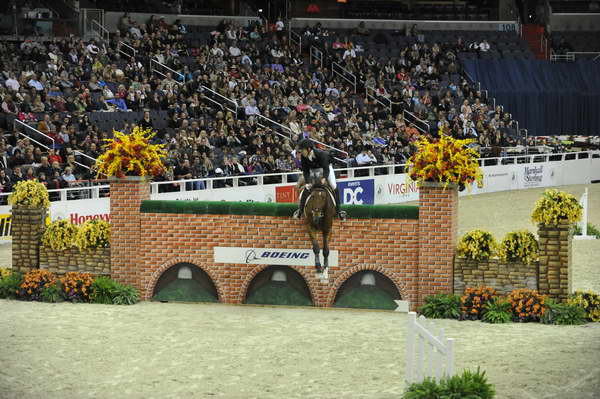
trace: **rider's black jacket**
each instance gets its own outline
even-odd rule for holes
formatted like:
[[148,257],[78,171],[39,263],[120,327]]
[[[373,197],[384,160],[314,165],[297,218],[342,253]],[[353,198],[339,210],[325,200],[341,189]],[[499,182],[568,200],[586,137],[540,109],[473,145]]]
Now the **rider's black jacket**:
[[329,171],[329,167],[331,162],[331,158],[329,152],[316,149],[313,149],[314,155],[312,160],[302,155],[301,160],[302,171],[304,176],[305,182],[308,184],[310,176],[310,170],[322,168],[323,172],[322,176],[327,178]]

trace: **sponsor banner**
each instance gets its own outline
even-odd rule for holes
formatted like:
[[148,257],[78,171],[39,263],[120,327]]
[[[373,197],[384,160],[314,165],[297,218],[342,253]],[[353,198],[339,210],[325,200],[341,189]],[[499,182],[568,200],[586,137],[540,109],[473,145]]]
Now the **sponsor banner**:
[[410,180],[407,173],[405,174],[391,175],[380,177],[376,177],[376,190],[375,203],[378,204],[399,203],[418,200],[418,187],[417,182]]
[[518,171],[518,180],[519,188],[529,188],[544,187],[554,185],[554,174],[553,169],[549,164],[538,164],[522,165]]
[[[252,264],[273,265],[296,266],[315,266],[315,261],[314,254],[312,249],[295,249],[261,248],[237,247],[214,247],[214,263],[221,263]],[[329,262],[329,266],[338,266],[338,259],[339,255],[337,250],[331,250],[328,258]]]
[[275,191],[276,202],[281,203],[298,203],[298,194],[294,184],[290,186],[276,186]]
[[255,186],[223,188],[208,190],[197,190],[193,191],[161,193],[152,194],[151,200],[186,200],[209,201],[231,201],[254,202],[275,202],[275,187],[270,185]]
[[375,195],[374,184],[374,179],[364,179],[366,180],[343,181],[337,182],[337,183],[341,197],[341,204],[374,204]]

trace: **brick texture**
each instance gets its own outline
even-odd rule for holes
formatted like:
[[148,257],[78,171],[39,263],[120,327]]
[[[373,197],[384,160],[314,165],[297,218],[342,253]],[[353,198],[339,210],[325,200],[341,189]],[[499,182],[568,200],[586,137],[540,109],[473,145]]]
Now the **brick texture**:
[[547,226],[540,225],[538,228],[539,244],[539,292],[550,296],[560,301],[565,301],[572,290],[571,271],[572,248],[570,230],[571,226],[567,224],[559,224],[561,225]]
[[142,234],[139,208],[140,209],[141,201],[150,199],[150,185],[146,180],[131,178],[111,180],[110,198],[111,230],[110,240],[111,254],[111,277],[117,281],[125,284],[129,284],[141,289],[138,273],[138,260],[140,241]]
[[[297,249],[310,249],[311,245],[303,224],[289,218],[264,216],[164,214],[142,213],[141,218],[141,236],[139,250],[139,274],[142,297],[147,300],[152,296],[155,285],[164,271],[177,263],[189,262],[203,269],[213,280],[221,302],[232,303],[242,303],[253,278],[269,265],[213,263],[213,247],[218,246],[245,247],[267,247]],[[418,263],[418,239],[417,235],[418,221],[412,220],[374,219],[362,220],[355,219],[342,223],[336,221],[330,249],[339,251],[339,266],[329,268],[329,280],[325,284],[316,278],[314,267],[291,266],[303,276],[309,288],[315,306],[329,306],[333,303],[338,289],[351,275],[362,270],[374,270],[383,274],[393,282],[403,298],[412,302],[416,301],[416,270]]]
[[521,289],[525,288],[538,290],[538,262],[527,265],[520,262],[505,262],[499,259],[490,259],[482,261],[477,261],[464,258],[456,257],[454,265],[454,293],[459,295],[463,293],[466,288],[475,288],[483,285],[493,287],[500,295],[505,295],[516,289]]
[[418,228],[419,238],[418,287],[418,304],[422,303],[427,295],[442,293],[453,293],[453,263],[455,250],[458,221],[458,190],[453,187],[445,188],[428,184],[420,186],[419,203],[419,224]]
[[24,272],[39,268],[39,258],[40,254],[41,238],[45,230],[45,225],[46,211],[41,208],[34,208],[17,206],[13,206],[12,211],[12,266],[13,270]]

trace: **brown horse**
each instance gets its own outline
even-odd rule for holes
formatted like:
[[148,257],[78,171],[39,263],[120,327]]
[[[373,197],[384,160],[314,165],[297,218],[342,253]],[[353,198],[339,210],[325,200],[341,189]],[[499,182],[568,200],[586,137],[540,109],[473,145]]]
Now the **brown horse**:
[[[316,184],[311,187],[304,211],[304,221],[311,240],[315,257],[315,265],[317,273],[322,273],[326,271],[328,267],[329,241],[331,237],[333,221],[336,213],[336,208],[332,190],[327,186]],[[322,233],[323,241],[323,254],[324,262],[322,268],[320,260],[320,250],[318,238],[319,231]]]

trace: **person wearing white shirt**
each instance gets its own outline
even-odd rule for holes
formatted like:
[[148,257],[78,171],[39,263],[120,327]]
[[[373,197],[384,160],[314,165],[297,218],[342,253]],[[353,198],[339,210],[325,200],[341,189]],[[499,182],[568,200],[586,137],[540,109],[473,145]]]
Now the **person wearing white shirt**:
[[14,75],[11,74],[9,80],[8,78],[5,82],[6,87],[14,91],[18,91],[20,88],[20,83],[15,79]]
[[221,49],[216,43],[213,48],[211,50],[211,54],[214,56],[220,56],[220,57],[224,56],[224,53],[222,49]]
[[90,54],[95,55],[99,52],[99,48],[96,46],[94,41],[92,40],[86,47],[87,50]]
[[76,181],[76,179],[75,175],[73,175],[71,167],[66,167],[63,175],[62,176],[63,180],[69,184],[69,185],[74,182]]
[[351,47],[350,47],[346,49],[343,55],[343,59],[345,60],[347,58],[356,58],[356,54],[355,50]]
[[38,91],[43,91],[44,89],[44,87],[42,83],[38,81],[36,76],[35,75],[28,81],[28,85],[31,87],[33,87]]
[[338,89],[335,87],[334,87],[333,83],[330,84],[332,85],[325,90],[325,95],[328,96],[339,97],[340,94]]
[[253,65],[253,61],[252,60],[249,56],[245,54],[246,55],[242,56],[240,63],[243,65]]
[[283,21],[282,22],[281,18],[282,17],[278,18],[276,23],[275,26],[277,31],[279,32],[283,31],[285,25]]
[[246,116],[254,115],[256,114],[260,114],[260,112],[257,106],[256,107],[256,102],[253,100],[252,100],[249,105],[245,107],[245,112]]
[[229,52],[231,56],[236,57],[240,56],[241,55],[241,51],[236,45],[236,43],[235,40],[229,48]]
[[367,151],[366,149],[363,149],[363,151],[357,155],[355,159],[358,165],[361,166],[369,164],[372,164],[377,162],[377,160],[373,155],[371,151]]
[[481,42],[479,46],[479,50],[483,52],[486,52],[490,50],[490,44],[484,38],[483,42]]

